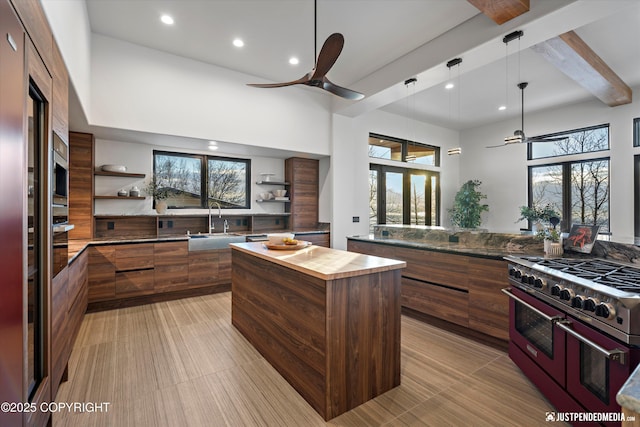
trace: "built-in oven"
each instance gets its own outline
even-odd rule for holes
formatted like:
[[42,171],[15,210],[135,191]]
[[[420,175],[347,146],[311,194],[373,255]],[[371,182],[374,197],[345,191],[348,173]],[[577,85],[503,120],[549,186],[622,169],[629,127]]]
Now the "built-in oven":
[[556,321],[565,317],[562,312],[543,303],[517,288],[503,290],[510,298],[510,308],[509,313],[510,317],[509,328],[510,340],[522,350],[539,366],[554,377],[560,385],[564,387],[566,373],[565,332],[555,326]]
[[63,224],[68,222],[68,150],[67,146],[62,139],[57,136],[54,131],[53,136],[53,149],[51,173],[52,191],[52,224]]

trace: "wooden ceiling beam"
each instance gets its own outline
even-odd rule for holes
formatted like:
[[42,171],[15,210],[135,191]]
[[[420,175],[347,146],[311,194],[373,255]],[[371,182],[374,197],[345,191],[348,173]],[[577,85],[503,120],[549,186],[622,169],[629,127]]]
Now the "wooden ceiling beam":
[[500,25],[508,21],[529,11],[529,0],[466,0],[471,4],[481,11],[485,15],[491,19],[497,24]]
[[632,103],[632,90],[574,31],[570,31],[531,47],[533,50],[540,54],[548,61],[565,74],[594,95],[610,107]]

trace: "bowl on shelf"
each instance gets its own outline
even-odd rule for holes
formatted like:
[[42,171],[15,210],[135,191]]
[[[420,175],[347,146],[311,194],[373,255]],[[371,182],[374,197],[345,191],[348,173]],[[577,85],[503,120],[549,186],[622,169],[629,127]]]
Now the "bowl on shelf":
[[273,194],[277,197],[285,197],[287,193],[287,190],[283,190],[282,189],[278,190],[273,190]]
[[269,200],[273,198],[273,194],[269,192],[262,192],[264,193],[260,193],[259,196],[261,200]]
[[269,244],[274,245],[283,244],[285,238],[293,239],[295,234],[291,233],[274,233],[272,234],[267,234],[268,242]]
[[101,167],[102,171],[109,172],[120,172],[124,173],[127,169],[126,166],[122,165],[113,165],[109,164],[107,165],[102,165]]

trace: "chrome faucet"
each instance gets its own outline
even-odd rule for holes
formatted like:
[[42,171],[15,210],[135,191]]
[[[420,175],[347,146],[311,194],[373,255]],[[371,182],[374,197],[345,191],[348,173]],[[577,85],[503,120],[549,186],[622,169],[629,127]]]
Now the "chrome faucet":
[[[211,202],[209,202],[208,205],[208,233],[211,234],[215,229],[215,225],[213,221],[212,222]],[[221,218],[221,207],[220,203],[216,201],[217,202],[212,202],[217,205],[218,209],[218,218]],[[226,225],[226,219],[225,221],[225,233],[227,227],[228,229],[228,225]]]
[[223,233],[226,234],[229,228],[229,225],[227,219],[225,219],[223,225]]

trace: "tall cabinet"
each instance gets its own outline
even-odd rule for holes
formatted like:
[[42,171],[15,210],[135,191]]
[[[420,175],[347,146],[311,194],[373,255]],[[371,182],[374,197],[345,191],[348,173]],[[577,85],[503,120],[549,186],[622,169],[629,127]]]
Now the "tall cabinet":
[[300,231],[316,229],[318,225],[319,189],[319,160],[293,157],[285,160],[285,181],[290,182],[290,229]]

